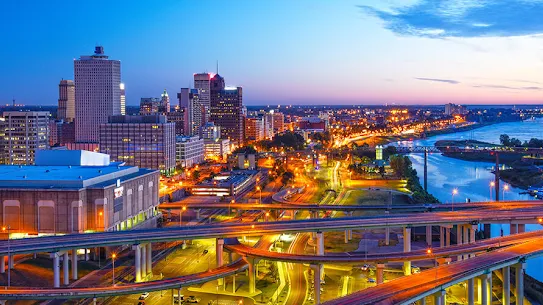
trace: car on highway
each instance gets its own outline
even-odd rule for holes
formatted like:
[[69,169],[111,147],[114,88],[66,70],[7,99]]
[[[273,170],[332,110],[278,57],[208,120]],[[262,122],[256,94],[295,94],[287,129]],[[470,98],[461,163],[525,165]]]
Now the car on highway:
[[139,298],[139,300],[144,300],[149,296],[149,292],[145,292],[141,294]]
[[367,271],[368,270],[370,266],[368,264],[364,264],[360,269],[363,271]]
[[202,300],[201,299],[194,296],[190,296],[186,299],[186,303],[198,303]]
[[369,283],[375,283],[376,281],[376,280],[372,278],[368,278],[367,281]]
[[421,272],[421,269],[420,268],[416,266],[412,266],[411,268],[412,270],[412,274],[416,274]]
[[136,304],[139,305],[145,305],[145,301],[140,301]]

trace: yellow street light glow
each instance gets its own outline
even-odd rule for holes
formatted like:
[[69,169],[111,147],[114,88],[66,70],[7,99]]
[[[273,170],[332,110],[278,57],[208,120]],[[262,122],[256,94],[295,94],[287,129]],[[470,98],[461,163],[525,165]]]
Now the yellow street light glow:
[[491,183],[490,181],[490,186],[493,187],[495,186],[495,182],[493,180]]
[[115,259],[116,258],[116,254],[114,252],[112,255],[112,259]]
[[427,249],[426,253],[427,251],[427,254],[432,254],[432,249]]
[[454,195],[458,194],[458,190],[455,188],[455,190],[454,188],[452,192],[453,194]]
[[187,207],[186,209],[186,206],[183,206],[182,209],[184,211],[186,211]]
[[250,225],[252,226],[250,227],[254,229],[255,226],[254,225]]
[[509,190],[509,185],[505,184],[507,185],[504,185],[504,190],[507,190],[505,191]]

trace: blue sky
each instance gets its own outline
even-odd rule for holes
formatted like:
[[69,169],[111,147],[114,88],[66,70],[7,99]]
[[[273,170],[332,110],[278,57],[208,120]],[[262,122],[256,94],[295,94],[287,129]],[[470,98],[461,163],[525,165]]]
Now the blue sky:
[[73,59],[91,53],[97,43],[103,45],[107,54],[122,61],[122,78],[126,85],[128,104],[136,105],[141,97],[158,96],[165,87],[173,98],[178,90],[191,84],[193,72],[214,71],[218,59],[220,73],[230,85],[244,86],[244,102],[249,105],[282,104],[439,104],[448,102],[465,103],[540,103],[543,95],[543,0],[402,0],[354,0],[201,1],[110,1],[104,2],[20,0],[0,2],[0,38],[3,43],[0,49],[0,104],[9,103],[14,96],[19,103],[54,105],[58,97],[57,88],[59,79],[73,79]]

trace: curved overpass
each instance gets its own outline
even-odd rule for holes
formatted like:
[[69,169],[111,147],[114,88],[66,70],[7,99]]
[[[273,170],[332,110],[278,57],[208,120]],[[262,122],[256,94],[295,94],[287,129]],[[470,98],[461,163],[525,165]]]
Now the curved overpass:
[[225,248],[240,255],[275,261],[312,264],[332,263],[339,264],[348,264],[366,262],[374,262],[381,263],[425,260],[432,259],[436,257],[445,257],[456,256],[462,254],[468,254],[486,252],[494,249],[532,241],[543,237],[543,230],[536,231],[482,240],[475,243],[458,245],[442,248],[436,248],[432,250],[432,254],[430,257],[426,249],[407,252],[398,252],[374,254],[367,254],[358,252],[342,253],[328,253],[323,256],[315,255],[294,254],[279,252],[274,252],[259,248],[250,247],[242,244],[236,239],[229,239],[225,244]]
[[480,255],[476,257],[446,265],[442,265],[407,277],[402,277],[362,291],[337,299],[322,303],[327,305],[368,304],[410,304],[422,298],[437,293],[450,286],[504,267],[523,262],[527,259],[538,257],[543,255],[543,239],[535,239],[528,242],[523,243]]
[[202,226],[170,227],[166,228],[81,234],[75,234],[11,240],[8,247],[8,243],[1,243],[0,248],[0,255],[15,254],[20,254],[42,252],[54,252],[77,248],[88,248],[102,246],[110,246],[145,243],[150,242],[162,242],[209,238],[223,238],[245,236],[259,236],[272,234],[327,231],[338,231],[348,229],[365,229],[391,227],[405,227],[429,225],[449,225],[471,223],[535,223],[543,221],[543,206],[530,208],[519,208],[511,207],[498,210],[477,210],[446,212],[420,213],[403,214],[399,216],[392,214],[361,217],[312,219],[272,222],[215,224]]

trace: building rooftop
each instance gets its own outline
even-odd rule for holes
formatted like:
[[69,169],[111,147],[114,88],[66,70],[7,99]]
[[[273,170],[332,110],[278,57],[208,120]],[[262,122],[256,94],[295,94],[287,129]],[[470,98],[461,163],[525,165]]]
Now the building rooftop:
[[103,154],[84,151],[56,150],[49,151],[39,151],[36,157],[37,165],[0,165],[0,188],[28,188],[67,189],[80,189],[86,187],[99,187],[114,184],[119,178],[121,181],[131,179],[137,176],[153,172],[153,170],[141,169],[134,166],[123,166],[122,163],[110,163],[108,155],[105,159]]

